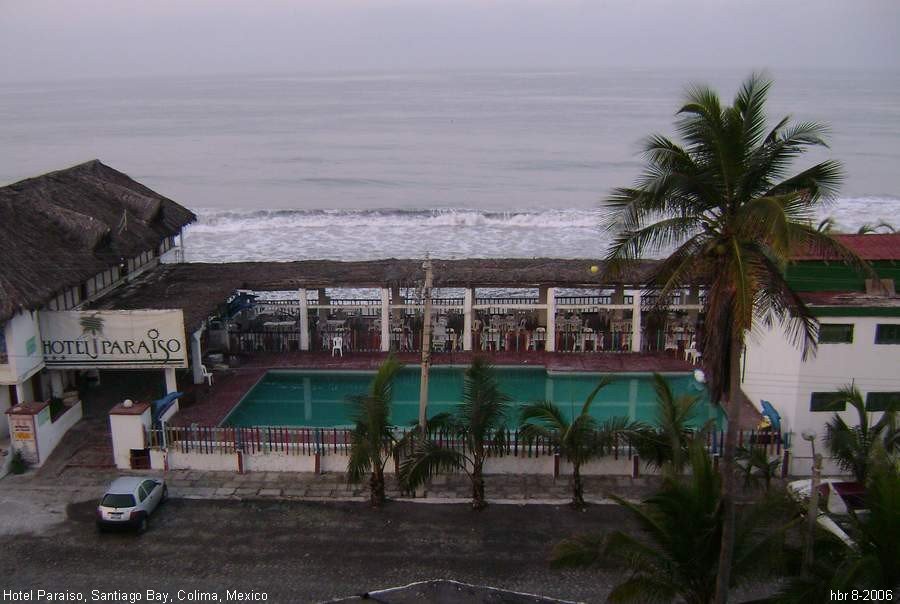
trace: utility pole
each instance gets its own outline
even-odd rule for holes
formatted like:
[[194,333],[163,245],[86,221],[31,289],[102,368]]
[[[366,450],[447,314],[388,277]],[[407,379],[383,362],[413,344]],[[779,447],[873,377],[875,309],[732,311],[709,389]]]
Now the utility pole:
[[802,561],[802,576],[810,577],[813,564],[815,533],[819,510],[819,488],[822,465],[822,455],[815,452],[815,433],[804,431],[801,436],[811,444],[813,460],[809,499],[808,503],[807,528],[804,546],[804,553]]
[[432,296],[433,279],[432,264],[427,253],[422,266],[425,272],[424,298],[424,316],[422,345],[419,411],[419,426],[424,440],[426,434],[427,422],[428,389],[431,352],[431,330]]

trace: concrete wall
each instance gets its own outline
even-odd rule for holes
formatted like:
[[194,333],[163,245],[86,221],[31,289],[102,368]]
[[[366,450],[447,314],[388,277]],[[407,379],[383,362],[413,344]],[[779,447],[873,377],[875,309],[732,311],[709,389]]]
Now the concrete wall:
[[38,447],[40,458],[39,466],[46,462],[67,431],[82,419],[82,403],[79,401],[71,407],[55,421],[47,421],[36,426]]
[[[42,346],[37,318],[37,312],[23,311],[13,316],[4,326],[9,363],[0,367],[0,384],[14,384],[22,381],[40,369],[43,365]],[[28,341],[34,338],[34,351],[28,355]]]
[[237,472],[238,468],[238,458],[237,454],[220,454],[184,453],[171,448],[168,452],[168,466],[169,470],[188,469],[206,471],[226,471]]
[[113,453],[116,467],[122,469],[130,469],[131,465],[130,453],[131,449],[146,449],[146,434],[150,427],[152,420],[149,406],[141,415],[121,415],[109,414],[110,430],[113,447]]
[[[743,389],[758,407],[761,399],[769,400],[782,416],[784,432],[793,432],[791,473],[808,474],[811,463],[811,446],[799,436],[804,431],[812,431],[817,433],[816,452],[827,454],[823,439],[826,424],[835,413],[810,411],[810,397],[813,392],[833,391],[852,383],[865,395],[869,392],[900,392],[900,345],[874,344],[876,324],[900,324],[900,317],[822,317],[821,323],[854,324],[853,342],[846,344],[820,344],[814,358],[802,361],[800,349],[791,346],[780,327],[763,332],[749,342],[747,348]],[[858,420],[856,410],[849,407],[840,414],[848,424],[855,425]],[[833,474],[839,470],[827,461],[823,472]],[[883,414],[870,413],[870,420],[875,421]]]
[[[167,453],[160,450],[151,450],[151,462],[154,469],[181,469],[189,469],[205,471],[226,471],[239,472],[238,453],[218,453],[184,452],[172,447]],[[314,472],[316,468],[316,459],[314,454],[295,455],[286,453],[274,452],[270,453],[243,453],[243,472]],[[555,462],[553,455],[544,455],[537,457],[517,456],[490,457],[486,461],[484,470],[486,475],[519,474],[553,475]],[[582,475],[607,475],[632,476],[634,464],[633,459],[605,457],[586,464],[582,467]],[[346,473],[349,456],[342,452],[329,452],[319,456],[319,472]],[[127,468],[130,461],[127,456],[131,448],[140,448],[140,441],[132,435],[122,434],[118,441],[131,443],[122,451],[123,468]],[[131,418],[130,422],[111,422],[112,430],[130,431],[136,425],[135,416],[110,416]],[[560,459],[560,474],[564,476],[570,475],[572,471],[571,465]],[[638,468],[641,475],[657,473],[647,468],[641,461]],[[395,470],[394,461],[390,460],[385,467],[385,474],[393,474]]]

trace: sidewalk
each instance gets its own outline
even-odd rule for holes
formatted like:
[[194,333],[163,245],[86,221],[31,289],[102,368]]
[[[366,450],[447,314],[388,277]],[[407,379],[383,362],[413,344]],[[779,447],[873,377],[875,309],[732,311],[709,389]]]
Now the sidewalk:
[[[171,497],[194,499],[268,499],[325,501],[364,501],[368,499],[367,482],[348,484],[344,473],[327,473],[323,474],[268,472],[245,473],[181,470],[165,472],[153,471],[122,471],[104,468],[65,467],[58,473],[47,468],[17,476],[10,475],[0,481],[0,498],[11,491],[53,494],[70,502],[99,497],[110,481],[121,475],[146,475],[166,479]],[[536,475],[489,475],[485,477],[488,500],[495,503],[540,503],[563,504],[571,499],[569,477],[563,476],[555,480],[550,476]],[[656,477],[643,477],[635,479],[625,476],[584,476],[585,497],[589,502],[606,503],[609,492],[630,499],[640,499],[654,492],[660,480]],[[422,497],[416,498],[403,495],[394,475],[386,475],[388,498],[430,503],[466,502],[470,499],[471,487],[466,475],[442,475],[434,478]]]

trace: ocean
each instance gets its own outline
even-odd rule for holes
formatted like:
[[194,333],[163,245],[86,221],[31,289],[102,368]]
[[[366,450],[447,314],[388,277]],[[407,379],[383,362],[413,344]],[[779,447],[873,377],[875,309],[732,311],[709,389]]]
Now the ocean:
[[[709,82],[729,101],[747,71],[583,70],[560,72],[482,72],[217,76],[200,79],[139,78],[58,82],[0,83],[0,185],[96,157],[199,213],[200,220],[185,232],[188,261],[285,260],[314,258],[355,259],[434,256],[439,257],[600,257],[609,239],[600,229],[599,201],[614,187],[631,184],[641,168],[640,139],[654,132],[673,134],[673,118],[688,83]],[[900,224],[900,76],[895,73],[775,71],[769,106],[771,122],[786,114],[831,124],[831,148],[809,154],[796,163],[798,169],[827,157],[842,160],[848,173],[839,199],[823,211],[847,231],[881,220]]]

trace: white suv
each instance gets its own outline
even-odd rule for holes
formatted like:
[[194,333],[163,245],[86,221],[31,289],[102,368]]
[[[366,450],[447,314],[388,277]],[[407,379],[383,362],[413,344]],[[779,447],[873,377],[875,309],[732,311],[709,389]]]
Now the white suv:
[[99,530],[109,527],[117,527],[128,526],[135,528],[140,532],[144,532],[147,528],[148,517],[168,496],[168,491],[164,481],[139,477],[121,477],[112,482],[101,500],[97,510],[97,526]]

